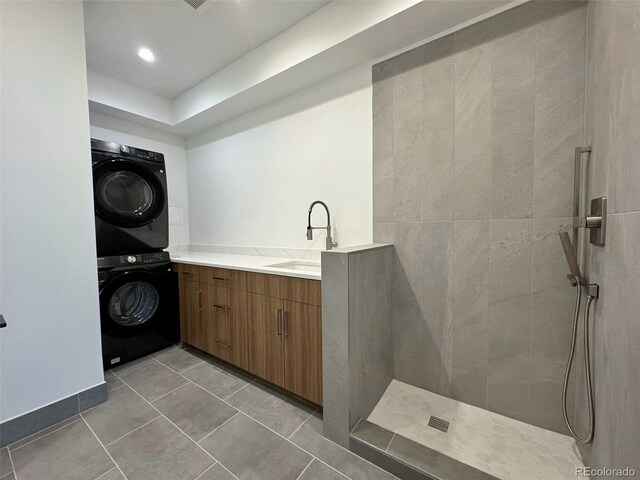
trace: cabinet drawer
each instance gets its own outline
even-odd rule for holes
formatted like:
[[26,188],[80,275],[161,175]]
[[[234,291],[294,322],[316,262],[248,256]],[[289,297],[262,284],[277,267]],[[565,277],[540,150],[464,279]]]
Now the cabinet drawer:
[[200,281],[200,269],[202,268],[196,265],[184,264],[179,264],[179,274],[181,279],[186,280],[196,281],[196,282]]
[[201,267],[200,280],[201,281],[210,285],[246,291],[247,273],[243,271],[234,270],[211,267]]
[[321,281],[290,277],[288,280],[284,299],[311,305],[320,306],[322,298],[321,295]]
[[287,283],[288,277],[267,274],[255,273],[249,272],[251,273],[247,273],[247,290],[248,292],[276,298],[285,298],[285,292],[287,288]]

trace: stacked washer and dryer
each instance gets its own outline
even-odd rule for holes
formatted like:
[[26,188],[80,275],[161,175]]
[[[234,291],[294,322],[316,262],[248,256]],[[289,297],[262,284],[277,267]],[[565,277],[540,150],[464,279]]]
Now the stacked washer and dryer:
[[91,139],[98,268],[103,363],[106,370],[179,342],[178,293],[177,275],[172,271],[168,252],[163,251],[169,244],[166,172],[163,154],[115,143]]

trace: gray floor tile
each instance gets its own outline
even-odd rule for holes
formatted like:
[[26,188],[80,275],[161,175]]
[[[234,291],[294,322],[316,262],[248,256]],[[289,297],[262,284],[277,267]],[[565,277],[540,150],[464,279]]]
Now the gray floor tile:
[[235,477],[224,468],[218,463],[212,467],[208,470],[200,477],[196,480],[235,480]]
[[113,389],[123,385],[123,383],[113,372],[107,371],[104,375],[105,380],[107,384],[107,390],[109,391]]
[[243,412],[284,436],[288,437],[306,420],[314,409],[258,382],[247,386],[228,398],[228,402]]
[[3,477],[2,476],[2,480],[15,480],[15,477],[14,473],[10,473]]
[[113,469],[97,479],[95,480],[125,480],[125,478],[122,474],[117,468],[113,468]]
[[121,387],[109,392],[109,399],[104,403],[87,412],[83,413],[83,417],[104,445],[109,444],[121,437],[159,416],[159,413],[131,389],[127,386]]
[[13,471],[7,447],[0,449],[0,479],[6,476]]
[[404,437],[400,435],[396,435],[389,446],[388,453],[394,457],[424,472],[426,472],[439,478],[463,478],[466,480],[497,480],[495,477],[456,460],[443,454]]
[[148,401],[152,401],[189,382],[184,378],[167,367],[153,360],[152,362],[132,370],[119,375],[122,380]]
[[290,440],[312,454],[353,480],[388,480],[394,478],[393,476],[336,444],[330,441],[322,436],[322,420],[319,415],[315,414],[291,436]]
[[192,480],[196,478],[214,463],[213,459],[204,452],[186,436],[168,421],[161,417],[142,427],[112,444],[106,448],[122,470],[128,480]]
[[40,431],[8,446],[9,450],[13,450],[33,441],[49,433],[59,429],[74,422],[81,421],[81,417],[79,415],[75,415],[65,420]]
[[174,346],[151,355],[151,356],[165,365],[176,371],[181,372],[203,362],[203,360],[184,349],[178,346]]
[[300,480],[344,480],[348,477],[346,477],[335,470],[329,467],[316,459],[314,459],[308,467],[300,477]]
[[393,432],[368,421],[364,419],[361,419],[352,432],[351,435],[382,450],[386,450],[393,437]]
[[110,370],[118,374],[131,370],[140,366],[148,363],[152,361],[152,358],[149,356],[145,356],[113,368]]
[[229,371],[227,371],[206,362],[183,373],[183,375],[195,383],[199,385],[220,398],[225,398],[237,391],[248,383],[245,379]]
[[193,384],[189,384],[153,402],[154,406],[195,441],[199,441],[216,428],[235,415],[237,411],[210,393]]
[[43,480],[81,480],[94,479],[105,473],[115,466],[84,421],[77,421],[21,447],[11,451],[17,477],[22,479]]
[[295,480],[307,465],[312,457],[284,439],[245,415],[239,414],[222,426],[212,434],[201,441],[201,445],[241,480],[251,479],[270,480]]

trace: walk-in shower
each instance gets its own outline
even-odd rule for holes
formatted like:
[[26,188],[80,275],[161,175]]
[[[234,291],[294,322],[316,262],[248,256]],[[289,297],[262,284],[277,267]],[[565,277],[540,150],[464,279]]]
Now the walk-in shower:
[[[574,178],[573,219],[574,247],[567,231],[559,233],[560,238],[569,269],[568,277],[576,291],[576,298],[570,351],[564,375],[562,409],[563,417],[568,430],[577,441],[586,444],[590,443],[593,439],[595,426],[595,413],[593,403],[593,390],[591,370],[589,332],[591,307],[594,300],[599,297],[599,284],[589,283],[581,271],[577,252],[581,251],[580,238],[580,228],[590,229],[589,239],[592,244],[603,246],[605,242],[606,228],[606,198],[602,197],[591,200],[591,210],[589,215],[582,215],[583,193],[582,185],[586,183],[583,179],[583,155],[591,152],[591,147],[576,147],[575,152]],[[569,380],[574,361],[583,293],[583,289],[587,289],[587,299],[584,313],[583,326],[583,354],[588,423],[587,434],[583,438],[579,435],[569,419],[568,410],[568,394]]]

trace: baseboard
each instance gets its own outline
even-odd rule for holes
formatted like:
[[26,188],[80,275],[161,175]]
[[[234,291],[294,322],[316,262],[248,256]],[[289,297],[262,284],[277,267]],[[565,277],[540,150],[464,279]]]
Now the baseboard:
[[35,433],[58,423],[81,412],[91,408],[107,400],[107,390],[106,381],[96,386],[33,411],[0,424],[0,448],[7,446]]

